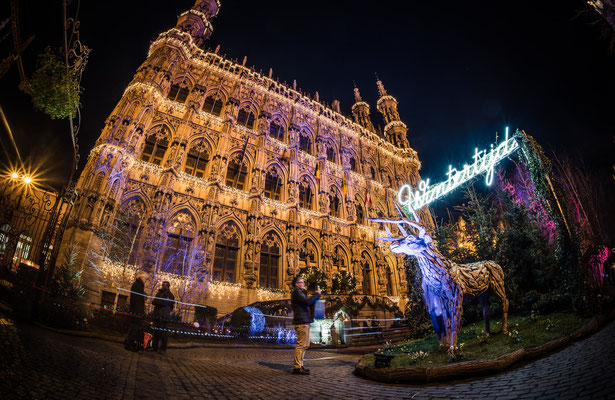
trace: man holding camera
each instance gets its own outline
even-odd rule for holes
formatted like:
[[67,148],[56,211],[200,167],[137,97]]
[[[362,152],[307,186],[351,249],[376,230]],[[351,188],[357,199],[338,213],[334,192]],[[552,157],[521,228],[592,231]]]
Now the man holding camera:
[[309,370],[303,367],[303,360],[305,352],[310,344],[310,323],[313,322],[314,316],[313,314],[314,306],[321,296],[321,290],[317,285],[314,296],[308,298],[304,279],[300,276],[296,276],[292,282],[294,289],[291,298],[291,306],[293,313],[293,322],[297,337],[294,355],[294,365],[293,374],[304,375],[309,375]]

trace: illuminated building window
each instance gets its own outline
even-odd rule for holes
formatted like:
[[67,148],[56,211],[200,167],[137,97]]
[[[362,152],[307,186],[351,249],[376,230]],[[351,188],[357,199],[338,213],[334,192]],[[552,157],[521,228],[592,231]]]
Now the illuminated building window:
[[205,170],[209,161],[209,154],[205,146],[201,141],[195,145],[193,145],[188,153],[185,165],[184,170],[187,174],[194,176],[198,178],[202,178],[205,174]]
[[336,163],[335,151],[333,147],[329,147],[329,145],[326,150],[326,157],[328,161]]
[[137,251],[140,235],[144,226],[142,226],[142,217],[145,213],[145,206],[142,200],[134,198],[122,204],[115,216],[112,226],[113,240],[110,242],[108,258],[113,262],[135,264],[137,259]]
[[279,175],[277,169],[272,169],[267,172],[265,179],[264,195],[270,199],[279,200],[281,199],[282,183]]
[[169,143],[166,135],[165,134],[167,131],[163,127],[159,132],[152,134],[146,138],[145,143],[144,149],[140,158],[144,161],[152,163],[157,165],[161,165],[165,154],[168,148]]
[[[112,310],[114,306],[116,294],[113,292],[104,291],[103,289],[101,296],[101,300],[100,305],[104,308]],[[128,296],[119,294],[117,300],[116,310],[121,311],[128,311]]]
[[216,243],[212,278],[216,281],[227,282],[235,282],[235,275],[238,258],[239,242],[239,235],[236,226],[231,223],[226,223],[220,230]]
[[182,275],[187,273],[190,266],[188,261],[190,250],[190,246],[193,238],[175,233],[168,233],[167,237],[166,248],[164,256],[163,267],[164,272]]
[[246,183],[248,170],[245,161],[240,165],[241,160],[238,160],[236,156],[235,158],[230,160],[228,164],[226,176],[226,186],[236,188],[242,190],[247,190]]
[[213,96],[210,96],[205,99],[204,104],[202,110],[208,113],[216,116],[220,116],[222,109],[223,105],[223,101],[221,98],[217,98]]
[[307,182],[301,182],[299,185],[299,202],[300,207],[307,209],[312,209],[313,199],[313,195],[311,187]]
[[163,259],[162,267],[164,272],[182,275],[191,275],[195,272],[190,269],[197,266],[192,262],[191,245],[195,231],[195,227],[191,216],[185,212],[180,212],[172,218],[168,224],[168,228],[166,246]]
[[237,124],[252,129],[254,124],[255,116],[253,112],[241,108],[238,113],[237,120]]
[[32,244],[32,237],[28,236],[27,234],[21,233],[19,237],[13,258],[13,265],[19,265],[21,261],[28,259]]
[[0,228],[0,255],[3,255],[6,251],[9,240],[9,233],[12,227],[8,224],[3,224]]
[[279,243],[275,238],[273,234],[269,234],[265,239],[261,246],[260,258],[259,287],[278,288],[278,277],[281,259],[281,253]]
[[312,154],[312,145],[310,137],[305,134],[302,133],[300,136],[299,145],[300,150],[301,150],[309,154]]
[[175,84],[171,86],[168,96],[169,99],[172,100],[182,103],[184,103],[186,100],[190,92],[189,88],[182,84],[183,85],[177,84]]
[[270,136],[278,140],[283,141],[284,139],[285,129],[283,125],[279,123],[275,122],[271,122],[270,125]]

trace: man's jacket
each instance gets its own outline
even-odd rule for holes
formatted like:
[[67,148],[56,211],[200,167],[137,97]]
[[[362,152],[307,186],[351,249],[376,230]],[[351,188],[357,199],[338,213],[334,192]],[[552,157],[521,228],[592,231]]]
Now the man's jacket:
[[174,296],[169,289],[160,289],[156,294],[156,298],[152,301],[152,305],[154,305],[154,317],[161,320],[169,320],[174,306]]
[[302,290],[296,287],[291,296],[291,306],[293,313],[293,321],[294,325],[309,324],[313,322],[313,312],[309,309],[313,309],[313,305],[318,301],[321,296],[320,294],[315,294],[314,296],[307,298],[307,292]]

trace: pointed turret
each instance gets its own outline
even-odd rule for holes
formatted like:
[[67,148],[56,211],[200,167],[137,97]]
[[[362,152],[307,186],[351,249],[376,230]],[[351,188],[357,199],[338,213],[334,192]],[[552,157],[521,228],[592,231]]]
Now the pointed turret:
[[383,114],[385,124],[384,131],[385,138],[395,145],[402,148],[410,147],[407,138],[407,127],[401,120],[397,108],[398,103],[396,99],[388,94],[381,80],[377,76],[377,84],[379,95],[380,96],[377,102],[377,110]]
[[220,5],[219,0],[196,0],[194,6],[189,10],[181,14],[178,19],[176,27],[182,31],[189,33],[199,47],[203,46],[205,40],[209,38],[213,31],[213,27],[210,21],[212,19],[217,15]]
[[370,108],[368,104],[362,100],[359,90],[355,82],[354,87],[354,92],[355,102],[352,108],[352,112],[356,123],[369,130],[375,133],[375,130],[370,118]]

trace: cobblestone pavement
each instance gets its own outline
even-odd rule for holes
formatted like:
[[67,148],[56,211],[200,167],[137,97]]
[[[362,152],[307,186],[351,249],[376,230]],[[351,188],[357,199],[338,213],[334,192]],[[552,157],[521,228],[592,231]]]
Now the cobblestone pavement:
[[373,382],[355,376],[351,373],[360,356],[321,350],[308,351],[306,365],[313,373],[309,376],[291,375],[292,349],[220,348],[170,349],[165,356],[152,353],[136,354],[125,350],[118,344],[92,339],[70,337],[29,325],[16,324],[10,319],[0,318],[0,398],[69,399],[189,399],[193,398],[226,399],[449,399],[593,399],[615,399],[615,347],[612,343],[615,333],[615,322],[610,323],[598,333],[560,352],[504,374],[467,382],[426,386],[392,385]]

